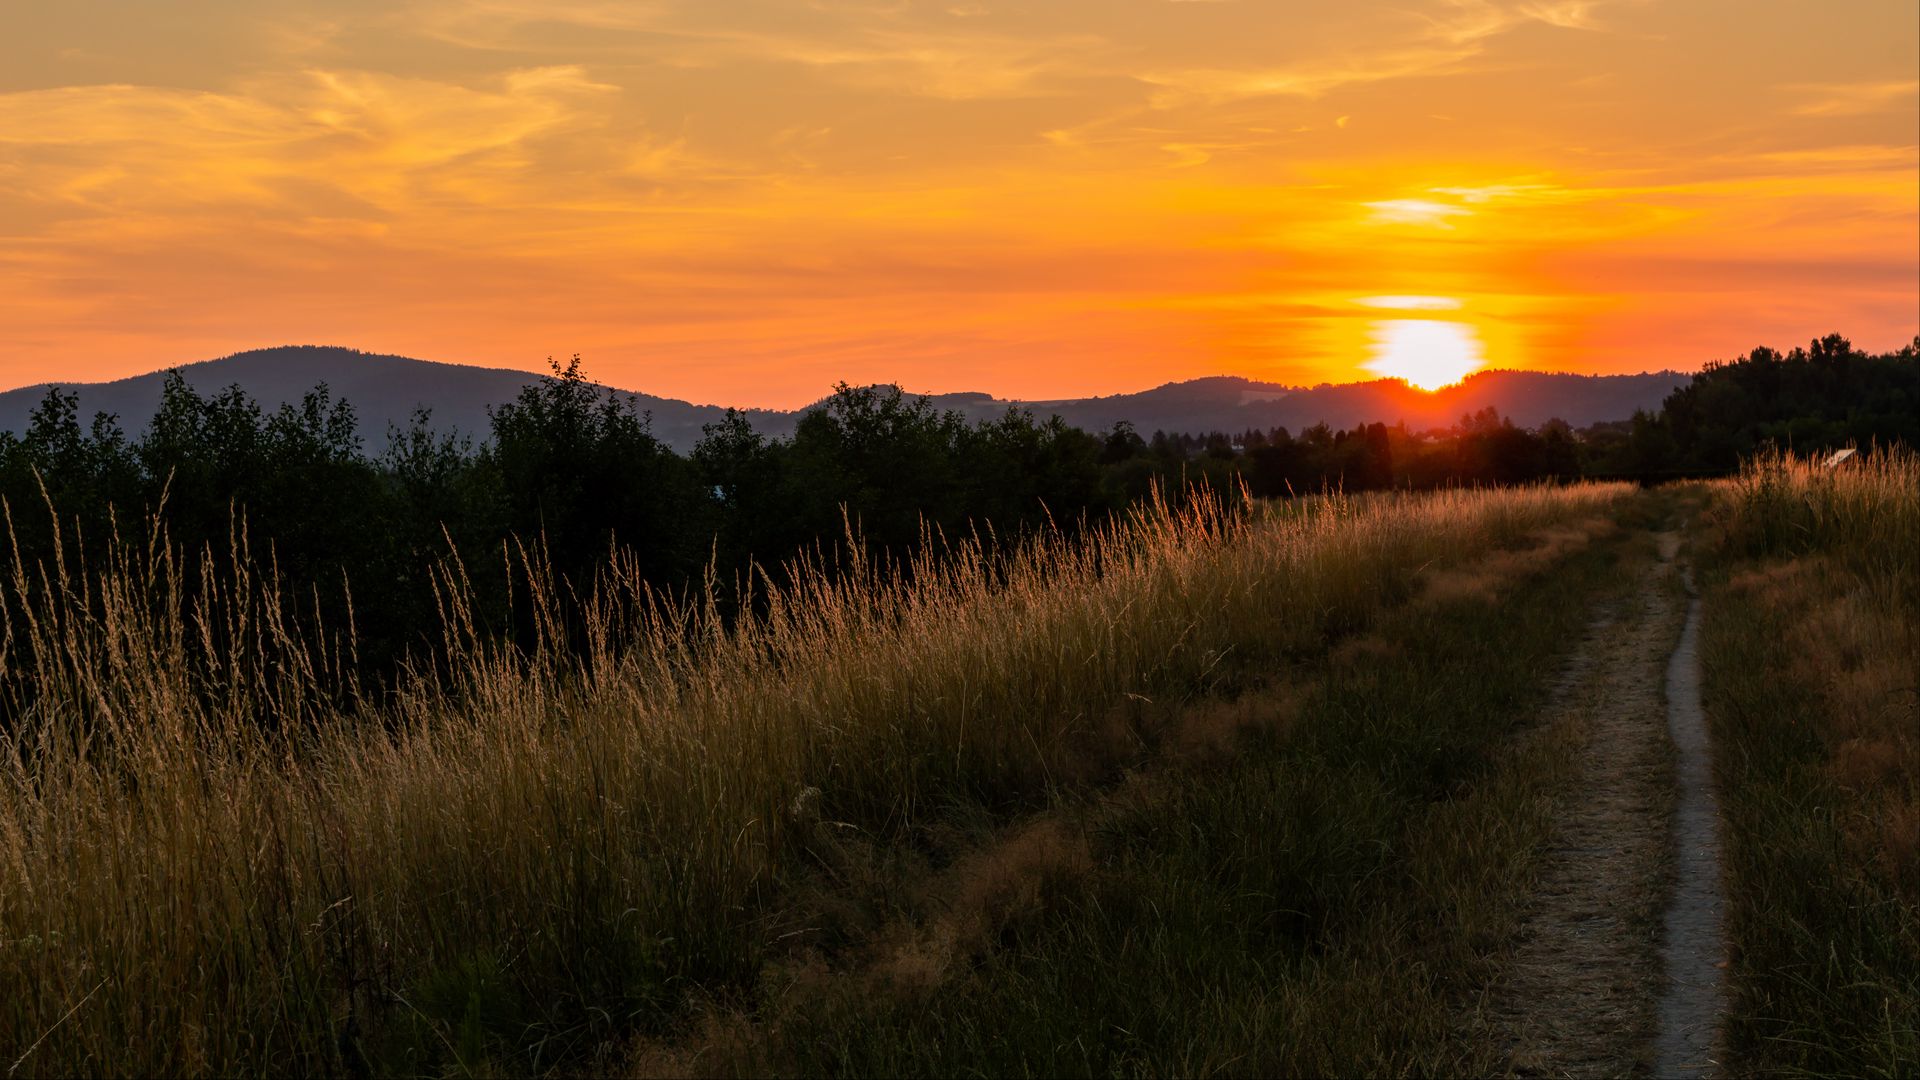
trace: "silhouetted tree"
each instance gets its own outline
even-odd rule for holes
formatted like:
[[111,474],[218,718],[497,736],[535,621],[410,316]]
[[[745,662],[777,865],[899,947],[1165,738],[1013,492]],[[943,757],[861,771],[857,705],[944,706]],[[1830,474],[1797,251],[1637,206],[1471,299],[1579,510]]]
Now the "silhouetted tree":
[[556,571],[583,589],[617,542],[633,550],[640,571],[653,580],[696,576],[704,563],[711,529],[711,497],[701,489],[692,467],[651,434],[650,421],[631,396],[624,398],[587,381],[577,355],[565,366],[551,360],[553,378],[525,386],[515,401],[490,411],[492,440],[480,453],[480,467],[488,472],[494,511],[503,534],[542,543]]

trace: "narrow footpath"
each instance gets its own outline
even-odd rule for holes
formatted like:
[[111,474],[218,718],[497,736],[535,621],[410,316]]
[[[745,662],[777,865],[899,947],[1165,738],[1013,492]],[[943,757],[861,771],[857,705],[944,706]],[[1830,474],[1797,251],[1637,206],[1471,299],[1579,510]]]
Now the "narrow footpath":
[[[1716,1075],[1719,1057],[1717,1035],[1726,1002],[1723,867],[1719,812],[1713,788],[1711,749],[1701,695],[1697,646],[1701,607],[1688,571],[1682,571],[1689,596],[1684,626],[1666,673],[1669,732],[1675,751],[1676,797],[1671,895],[1663,924],[1665,989],[1661,999],[1654,1074],[1663,1077]],[[1667,534],[1663,537],[1662,558],[1672,560]]]
[[1681,594],[1678,533],[1658,533],[1660,560],[1646,563],[1629,595],[1598,610],[1564,669],[1541,726],[1568,733],[1577,755],[1566,794],[1554,808],[1555,839],[1543,863],[1516,953],[1487,997],[1481,1019],[1507,1054],[1509,1074],[1519,1076],[1711,1075],[1723,1003],[1720,856],[1694,650],[1698,603]]

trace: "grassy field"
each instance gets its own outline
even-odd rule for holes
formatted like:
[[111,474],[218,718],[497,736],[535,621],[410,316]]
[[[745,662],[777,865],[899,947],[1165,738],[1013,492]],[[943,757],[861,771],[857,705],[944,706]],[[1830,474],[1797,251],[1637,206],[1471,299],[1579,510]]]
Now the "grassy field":
[[[969,545],[904,577],[877,566],[762,585],[765,616],[728,622],[711,601],[652,596],[616,562],[600,589],[569,611],[533,556],[516,559],[526,610],[550,635],[541,649],[510,651],[473,625],[457,569],[442,580],[444,647],[390,694],[362,694],[336,676],[353,643],[342,629],[303,625],[240,535],[232,557],[187,559],[161,539],[123,544],[107,565],[11,566],[4,663],[36,685],[0,745],[0,986],[0,1053],[17,1076],[80,1072],[199,1074],[270,1070],[458,1074],[661,1065],[724,1071],[757,1060],[792,1070],[1235,1071],[1366,1062],[1397,1070],[1478,1061],[1449,1035],[1475,963],[1492,952],[1552,767],[1552,752],[1510,738],[1617,545],[1592,543],[1629,501],[1626,488],[1594,486],[1310,500],[1251,510],[1146,508],[1093,536],[1042,541],[1001,557]],[[841,1024],[838,1012],[869,976],[901,984]],[[1354,1019],[1378,1008],[1398,1018],[1373,1032]]]
[[1702,653],[1729,843],[1728,887],[1736,998],[1730,1032],[1737,1070],[1760,1074],[1910,1075],[1920,1060],[1920,482],[1920,460],[1909,453],[1884,453],[1835,471],[1786,457],[1760,460],[1717,489],[1707,533],[1715,558],[1705,608]]
[[[698,1035],[641,1055],[639,1074],[974,1075],[1195,1075],[1490,1074],[1506,1064],[1477,1015],[1478,996],[1504,958],[1550,826],[1551,797],[1564,792],[1572,733],[1530,724],[1555,660],[1579,634],[1595,595],[1621,583],[1621,561],[1648,556],[1602,520],[1587,520],[1435,575],[1411,602],[1382,611],[1363,634],[1241,674],[1229,691],[1152,710],[1156,749],[1116,787],[1068,799],[981,837],[947,869],[881,873],[871,850],[826,847],[832,881],[808,921],[840,932],[773,965],[749,1009],[711,1008]],[[840,931],[852,896],[859,933]]]

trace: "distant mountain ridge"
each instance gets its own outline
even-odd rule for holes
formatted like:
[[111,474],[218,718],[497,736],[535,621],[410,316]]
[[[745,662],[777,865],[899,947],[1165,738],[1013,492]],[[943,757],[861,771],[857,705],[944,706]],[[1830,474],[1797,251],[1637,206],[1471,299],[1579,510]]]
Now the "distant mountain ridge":
[[[1020,401],[974,392],[929,395],[934,405],[978,420],[1001,416],[1010,407],[1026,408],[1042,419],[1056,413],[1075,427],[1098,432],[1126,420],[1145,436],[1157,430],[1172,432],[1242,431],[1283,426],[1296,432],[1319,422],[1340,429],[1368,422],[1405,423],[1416,430],[1453,425],[1462,415],[1490,407],[1528,428],[1556,417],[1576,426],[1630,417],[1636,409],[1657,410],[1666,396],[1692,376],[1676,372],[1602,376],[1516,371],[1485,371],[1434,393],[1423,392],[1394,379],[1299,388],[1227,375],[1171,383],[1135,393],[1072,399]],[[286,346],[245,352],[176,369],[203,396],[239,384],[268,411],[299,399],[321,381],[356,408],[365,445],[374,453],[386,445],[388,426],[405,426],[416,407],[431,408],[435,426],[483,439],[489,431],[488,408],[514,400],[522,387],[545,377],[525,372],[413,359],[328,346]],[[51,384],[77,394],[82,421],[99,412],[115,413],[130,435],[141,430],[159,405],[164,371],[103,383],[45,383],[0,393],[0,429],[21,432]],[[654,434],[681,452],[693,448],[704,426],[722,420],[726,408],[621,389],[652,415]],[[797,410],[742,409],[757,429],[771,436],[790,436],[802,415],[815,405]]]

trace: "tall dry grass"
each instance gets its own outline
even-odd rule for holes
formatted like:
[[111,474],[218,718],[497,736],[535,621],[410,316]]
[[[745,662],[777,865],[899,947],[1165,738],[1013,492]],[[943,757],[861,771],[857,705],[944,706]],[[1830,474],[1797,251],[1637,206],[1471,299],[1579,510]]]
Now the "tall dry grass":
[[1714,511],[1725,580],[1707,599],[1702,652],[1729,840],[1729,921],[1737,1001],[1731,1026],[1738,1068],[1768,1074],[1906,1075],[1920,1058],[1920,456],[1896,448],[1835,469],[1785,455],[1759,458],[1718,488]]
[[11,702],[0,753],[0,1061],[14,1074],[538,1070],[667,1022],[689,989],[744,986],[777,929],[781,883],[814,821],[894,837],[956,799],[1010,807],[1098,777],[1127,739],[1115,723],[1131,696],[1188,695],[1242,667],[1324,644],[1410,594],[1416,574],[1556,523],[1601,512],[1624,488],[1576,487],[1311,500],[1253,512],[1154,504],[1077,539],[1046,537],[1004,554],[967,542],[902,572],[856,561],[832,577],[804,564],[779,584],[762,577],[753,616],[728,619],[711,593],[673,599],[647,589],[621,557],[578,603],[524,550],[509,559],[540,643],[512,649],[482,629],[457,564],[441,574],[440,648],[386,693],[351,684],[352,627],[312,626],[241,530],[221,556],[174,552],[156,527],[139,541],[115,541],[104,565],[28,565],[15,550],[6,578],[1,673],[33,689]]
[[1902,446],[1872,452],[1829,468],[1821,458],[1805,458],[1777,452],[1758,455],[1721,486],[1713,513],[1723,552],[1749,558],[1783,555],[1828,554],[1842,561],[1849,570],[1911,600],[1920,588],[1920,455]]

